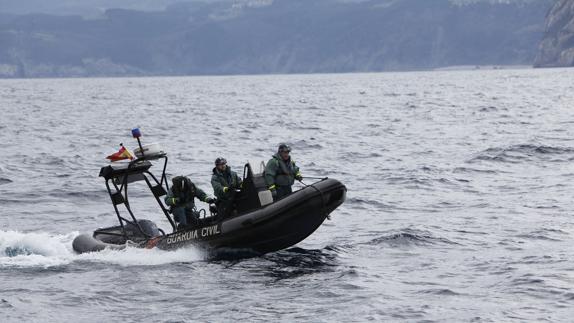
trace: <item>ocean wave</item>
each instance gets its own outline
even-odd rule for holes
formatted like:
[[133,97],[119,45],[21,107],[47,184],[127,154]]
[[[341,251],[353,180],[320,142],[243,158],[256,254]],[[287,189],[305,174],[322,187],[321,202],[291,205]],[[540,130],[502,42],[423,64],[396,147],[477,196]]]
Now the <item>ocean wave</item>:
[[[407,188],[424,189],[436,189],[438,184],[441,187],[457,188],[462,185],[471,181],[466,179],[456,178],[449,178],[440,176],[429,176],[411,175],[409,176],[396,176],[387,178],[386,181],[390,184],[395,185],[399,185],[403,186]],[[427,169],[425,172],[429,172]]]
[[342,253],[349,249],[349,247],[345,245],[328,245],[324,247],[323,250],[327,252],[332,252],[338,254]]
[[321,249],[306,249],[298,247],[294,247],[281,251],[264,255],[263,258],[282,265],[306,268],[312,268],[326,266],[337,266],[337,257],[338,251],[331,248],[333,247]]
[[370,199],[365,198],[353,197],[348,197],[346,201],[346,203],[352,205],[356,208],[359,208],[364,209],[368,207],[373,207],[379,209],[395,209],[395,207],[391,205],[378,201]]
[[[488,107],[483,107],[479,108],[479,112],[496,112],[500,110],[497,107],[493,106],[486,106]],[[503,109],[506,110],[508,109]]]
[[61,166],[63,167],[66,166],[67,162],[65,158],[59,156],[55,156],[47,153],[42,153],[30,157],[26,159],[28,160],[23,161],[23,164],[38,165]]
[[375,152],[359,152],[356,151],[352,152],[346,152],[342,153],[341,157],[341,160],[346,161],[354,161],[358,159],[361,160],[363,159],[374,158],[382,157],[383,155],[379,153]]
[[482,169],[467,167],[457,167],[452,171],[455,173],[475,173],[492,174],[496,174],[500,172],[496,170],[486,169]]
[[[292,148],[298,150],[311,149],[316,150],[324,148],[321,144],[314,140],[296,140],[298,141],[294,141],[291,145]],[[316,129],[312,129],[315,130],[319,130],[318,128]]]
[[489,148],[479,153],[467,162],[472,163],[483,161],[487,161],[509,163],[518,163],[535,160],[542,160],[554,162],[564,162],[571,161],[574,156],[574,148],[554,147],[541,145],[525,144],[502,147]]
[[7,183],[12,183],[13,181],[7,178],[0,177],[0,185],[9,184]]
[[430,187],[434,184],[432,179],[428,177],[416,176],[396,176],[394,177],[390,177],[386,179],[390,184],[409,185],[421,186]]
[[537,285],[544,284],[544,279],[535,276],[531,274],[526,274],[519,277],[511,280],[510,284],[514,286],[524,285],[531,286]]
[[[0,202],[8,204],[15,204],[32,201],[39,203],[60,203],[64,200],[85,201],[87,200],[92,201],[102,201],[106,204],[109,200],[109,199],[106,191],[79,191],[56,189],[46,189],[33,192],[28,191],[23,194],[8,194],[2,198],[0,198]],[[145,194],[138,192],[130,195],[133,197],[138,197]]]
[[339,264],[338,257],[338,252],[331,248],[319,249],[305,249],[297,247],[265,255],[261,258],[268,261],[271,265],[266,265],[263,271],[265,275],[270,276],[276,279],[288,279],[310,274],[321,272],[333,272]]
[[372,245],[380,245],[382,244],[394,247],[407,246],[419,246],[443,244],[452,245],[456,245],[457,243],[442,237],[437,237],[428,231],[407,228],[397,231],[393,230],[369,241],[365,244]]
[[437,289],[427,289],[421,290],[416,293],[421,294],[428,294],[444,296],[456,296],[461,295],[461,294],[446,288],[439,288]]
[[[107,200],[108,196],[107,192],[104,190],[75,190],[55,189],[46,194],[43,194],[43,196],[48,196],[57,198],[76,199],[101,200]],[[131,194],[131,196],[138,196],[135,194]]]
[[516,235],[516,237],[521,238],[532,240],[537,240],[556,241],[562,241],[559,239],[557,239],[549,237],[543,234],[531,233],[527,233],[529,234],[522,234]]
[[0,308],[13,308],[14,306],[7,300],[3,298],[1,299],[0,300]]
[[526,265],[549,265],[553,264],[562,263],[569,261],[566,257],[556,257],[548,255],[530,255],[521,258],[518,260],[509,262],[510,265],[519,265],[517,264]]
[[[522,294],[539,299],[545,300],[552,299],[559,303],[570,302],[574,299],[571,289],[566,286],[565,287],[561,281],[564,279],[564,275],[549,274],[543,275],[528,273],[512,279],[508,281],[508,286],[505,287],[507,291],[515,295]],[[567,304],[559,305],[557,306],[560,307],[568,306]],[[525,264],[532,265],[531,263],[527,263]]]
[[516,235],[516,237],[525,239],[534,240],[558,241],[562,241],[562,238],[568,238],[568,233],[558,229],[540,229],[527,233],[523,233]]

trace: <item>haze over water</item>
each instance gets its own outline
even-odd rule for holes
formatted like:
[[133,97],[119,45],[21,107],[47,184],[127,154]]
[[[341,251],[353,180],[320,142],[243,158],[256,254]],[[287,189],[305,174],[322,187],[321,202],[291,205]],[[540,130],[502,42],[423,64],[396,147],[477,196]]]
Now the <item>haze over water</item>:
[[[0,312],[4,321],[157,321],[161,322],[255,320],[308,321],[467,321],[486,322],[515,321],[570,321],[574,302],[574,210],[572,199],[574,172],[574,88],[572,69],[313,75],[158,78],[0,80],[0,291]],[[238,173],[248,160],[257,170],[261,161],[269,159],[279,142],[288,142],[304,176],[332,176],[348,187],[347,201],[310,237],[292,249],[248,259],[211,259],[193,247],[172,252],[132,249],[77,255],[70,248],[76,234],[115,224],[115,216],[98,169],[106,164],[104,157],[117,150],[119,143],[135,148],[129,129],[140,126],[144,143],[160,142],[170,158],[169,175],[187,174],[204,190],[212,192],[209,182],[214,159],[223,155]],[[141,185],[132,186],[132,201],[140,217],[153,220],[166,230],[168,226]]]

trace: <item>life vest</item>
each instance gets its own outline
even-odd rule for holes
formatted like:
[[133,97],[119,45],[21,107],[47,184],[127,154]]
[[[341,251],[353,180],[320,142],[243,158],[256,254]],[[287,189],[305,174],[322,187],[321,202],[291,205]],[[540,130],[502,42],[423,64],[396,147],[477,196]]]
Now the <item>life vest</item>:
[[[234,188],[239,187],[239,179],[236,173],[234,172],[228,167],[223,173],[216,168],[213,169],[212,184],[213,186],[215,181],[223,190],[223,187]],[[231,198],[230,194],[225,194],[220,191],[215,193],[219,200],[227,200]],[[215,185],[214,188],[215,191]]]
[[296,170],[295,162],[290,158],[287,163],[279,157],[274,156],[277,161],[279,166],[276,175],[275,180],[275,184],[279,186],[290,186],[294,184],[295,174],[296,173],[295,168]]

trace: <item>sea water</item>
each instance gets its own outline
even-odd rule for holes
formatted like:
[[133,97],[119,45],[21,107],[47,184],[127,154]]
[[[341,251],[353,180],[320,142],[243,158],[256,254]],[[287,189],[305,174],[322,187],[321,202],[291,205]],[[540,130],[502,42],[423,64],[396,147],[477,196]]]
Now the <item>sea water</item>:
[[[574,69],[552,69],[350,74],[198,77],[0,80],[0,321],[114,322],[147,321],[169,322],[200,321],[419,321],[432,322],[571,321],[574,303],[574,165]],[[347,199],[315,233],[293,248],[253,258],[213,259],[194,247],[172,251],[129,249],[76,255],[70,245],[76,235],[117,223],[99,168],[106,165],[104,157],[118,150],[120,142],[132,150],[137,146],[129,131],[139,126],[144,143],[160,143],[169,156],[168,176],[186,175],[208,193],[214,160],[221,155],[238,174],[249,161],[256,171],[274,153],[279,143],[288,142],[304,177],[333,177],[348,187]],[[155,221],[160,227],[169,228],[144,185],[136,184],[130,187],[132,204],[138,216]]]

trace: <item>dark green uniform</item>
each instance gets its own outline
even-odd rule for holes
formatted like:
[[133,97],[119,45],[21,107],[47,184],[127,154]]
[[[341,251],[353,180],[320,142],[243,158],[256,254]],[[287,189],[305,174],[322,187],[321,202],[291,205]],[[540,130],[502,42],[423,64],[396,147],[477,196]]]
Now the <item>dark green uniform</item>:
[[294,183],[295,178],[300,179],[301,175],[298,168],[290,156],[287,161],[282,160],[279,154],[275,154],[268,162],[265,169],[265,179],[269,189],[274,193],[274,199],[279,199],[292,193],[291,187]]
[[174,216],[175,220],[184,226],[194,224],[189,221],[193,222],[199,218],[199,214],[195,208],[195,204],[194,199],[197,198],[202,201],[209,203],[213,202],[213,199],[208,197],[206,193],[189,180],[189,178],[182,176],[173,177],[173,185],[169,190],[165,199],[166,204],[171,207],[171,211]]
[[221,172],[217,167],[213,168],[213,174],[211,179],[211,183],[214,190],[214,194],[218,200],[218,216],[223,217],[230,215],[233,210],[233,205],[235,194],[235,189],[239,189],[243,181],[239,177],[236,172],[231,171],[230,167],[226,167],[225,171]]

